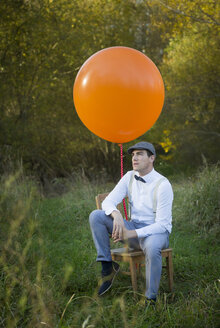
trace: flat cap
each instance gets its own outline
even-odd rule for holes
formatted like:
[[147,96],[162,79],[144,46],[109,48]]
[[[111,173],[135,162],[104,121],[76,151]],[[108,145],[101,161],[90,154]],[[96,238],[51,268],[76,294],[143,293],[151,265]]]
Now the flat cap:
[[156,152],[154,147],[153,144],[152,144],[148,142],[142,142],[144,141],[140,142],[128,148],[128,152],[130,155],[133,151],[134,150],[140,149],[144,149],[149,151],[154,155],[156,156]]

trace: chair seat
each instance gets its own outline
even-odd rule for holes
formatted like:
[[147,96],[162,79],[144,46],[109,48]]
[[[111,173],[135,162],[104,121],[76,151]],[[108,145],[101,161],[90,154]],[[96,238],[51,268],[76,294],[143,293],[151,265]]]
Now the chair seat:
[[[119,255],[118,256],[130,257],[143,256],[144,258],[144,254],[142,250],[137,250],[129,248],[124,248],[126,247],[122,248],[111,249],[111,254],[115,255],[115,256]],[[169,252],[172,252],[172,250],[173,249],[169,248],[161,251],[161,253],[162,257],[166,257],[169,256]]]
[[111,253],[116,255],[125,256],[131,256],[144,255],[143,251],[141,250],[137,250],[129,248],[123,247],[125,248],[121,248],[111,249]]

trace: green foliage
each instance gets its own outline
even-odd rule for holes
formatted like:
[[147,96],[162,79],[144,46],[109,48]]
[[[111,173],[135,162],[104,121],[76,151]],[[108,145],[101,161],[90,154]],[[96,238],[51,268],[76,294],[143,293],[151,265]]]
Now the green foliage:
[[213,162],[218,160],[217,150],[219,141],[219,101],[218,96],[219,82],[217,76],[219,75],[217,62],[219,57],[218,44],[218,36],[219,32],[217,28],[206,26],[200,27],[197,23],[180,37],[175,38],[170,44],[167,50],[167,56],[164,62],[162,69],[164,73],[167,90],[167,119],[169,123],[164,126],[164,137],[167,136],[175,147],[169,149],[173,155],[173,162],[178,161],[190,162],[193,155],[194,164],[200,164],[203,154],[208,160]]
[[[219,167],[206,167],[190,180],[181,180],[174,184],[174,228],[170,238],[170,245],[174,250],[173,258],[174,264],[174,278],[175,288],[172,294],[167,293],[167,277],[163,271],[157,307],[144,309],[144,279],[138,278],[139,291],[135,300],[133,296],[130,277],[119,275],[111,291],[103,299],[96,296],[100,268],[95,261],[96,256],[88,221],[88,215],[95,207],[95,195],[110,190],[113,185],[101,184],[93,184],[79,178],[69,185],[70,191],[61,197],[43,199],[37,192],[34,183],[20,174],[15,177],[3,177],[1,184],[1,228],[4,232],[4,238],[0,238],[1,253],[0,258],[0,324],[2,328],[25,327],[39,327],[43,325],[51,327],[127,327],[183,327],[216,328],[218,320],[219,274],[218,250],[218,239],[214,239],[213,227],[219,225],[219,221],[214,222],[218,217],[216,205],[219,198],[217,191],[219,183]],[[13,207],[20,202],[20,206]],[[190,218],[186,213],[191,213]],[[204,219],[206,224],[202,225]]]
[[[203,169],[199,171],[194,179],[188,182],[182,186],[178,192],[177,197],[178,201],[176,205],[178,224],[184,225],[186,221],[196,233],[204,235],[208,238],[213,242],[219,238],[220,232],[219,224],[220,220],[220,191],[219,187],[220,183],[220,168],[218,164],[216,165],[203,167]],[[187,193],[182,192],[187,188]],[[180,207],[180,202],[182,203]]]
[[[163,47],[163,56],[162,63],[159,64],[165,84],[166,95],[164,108],[159,120],[145,136],[158,146],[160,158],[178,169],[185,169],[191,165],[193,158],[193,167],[201,165],[202,157],[206,157],[207,161],[214,163],[219,160],[218,153],[220,121],[219,110],[219,54],[219,3],[211,0],[207,1],[190,1],[186,0],[182,1],[177,1],[169,0],[167,1],[155,1],[160,7],[160,12],[156,16],[158,28],[161,32],[163,36],[168,42],[168,46]],[[163,25],[163,18],[166,22],[166,26]],[[159,148],[159,144],[163,149]]]

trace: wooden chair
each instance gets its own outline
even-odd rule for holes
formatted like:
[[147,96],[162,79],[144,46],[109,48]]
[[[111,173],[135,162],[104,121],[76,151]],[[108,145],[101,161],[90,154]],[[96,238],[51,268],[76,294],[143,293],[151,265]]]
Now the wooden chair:
[[[121,271],[123,274],[130,275],[133,289],[134,292],[137,292],[137,267],[140,274],[140,268],[142,263],[145,262],[145,256],[142,250],[131,250],[128,248],[118,248],[116,249],[111,249],[111,254],[113,262],[114,261],[119,261],[128,262],[130,267],[130,271],[128,272],[125,271]],[[167,249],[163,249],[161,252],[162,257],[166,259],[166,265],[163,266],[163,268],[166,268],[168,279],[168,284],[170,293],[171,292],[173,288],[173,271],[172,254],[172,250],[173,249],[169,248]],[[108,194],[109,193],[104,193],[102,194],[98,194],[96,197],[96,203],[97,209],[101,209],[101,204]],[[117,208],[122,212],[122,206],[120,203]]]

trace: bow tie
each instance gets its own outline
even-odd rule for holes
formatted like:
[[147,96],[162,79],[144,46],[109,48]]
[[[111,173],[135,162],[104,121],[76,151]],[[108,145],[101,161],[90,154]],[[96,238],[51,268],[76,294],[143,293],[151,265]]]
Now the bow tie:
[[142,177],[138,176],[135,175],[135,177],[134,175],[135,179],[144,183],[146,183],[146,182]]

